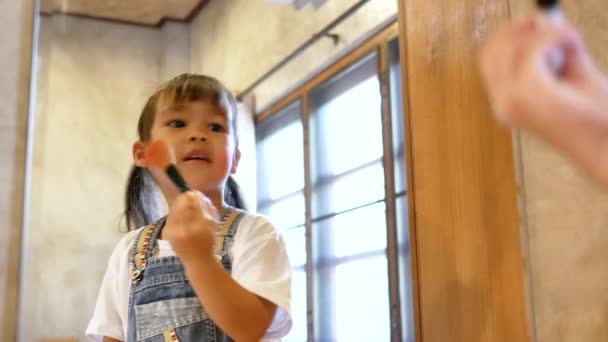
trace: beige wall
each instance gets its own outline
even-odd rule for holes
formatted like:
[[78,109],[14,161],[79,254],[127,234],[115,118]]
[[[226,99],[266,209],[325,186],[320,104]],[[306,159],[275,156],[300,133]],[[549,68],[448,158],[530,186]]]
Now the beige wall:
[[163,82],[172,78],[182,73],[189,71],[190,63],[190,24],[171,22],[167,21],[163,26],[160,33],[161,38],[158,42],[165,45],[161,46],[160,57],[160,71],[159,80]]
[[68,17],[41,17],[37,73],[38,77],[33,145],[30,210],[24,259],[25,267],[23,317],[30,317],[21,328],[21,341],[33,341],[38,338],[73,336],[82,338],[93,308],[99,287],[110,253],[122,234],[119,230],[125,181],[131,164],[130,146],[136,137],[136,121],[145,100],[167,75],[186,71],[189,63],[187,58],[188,28],[181,24],[168,24],[163,30]]
[[0,328],[2,340],[11,341],[15,340],[15,328],[17,312],[18,272],[22,218],[27,115],[28,107],[32,33],[33,1],[0,0],[0,40],[2,44],[0,55],[0,64],[3,68],[0,84],[0,276]]
[[[270,4],[264,1],[238,0],[211,1],[192,23],[192,41],[191,70],[217,76],[235,91],[242,91],[293,51],[358,1],[354,0],[328,0],[319,10],[310,5],[296,12],[290,4]],[[397,14],[397,2],[393,0],[372,0],[362,7],[333,31],[341,36],[341,41],[336,47],[329,38],[323,39],[308,49],[295,60],[255,90],[256,104],[258,109],[263,107],[323,65],[374,28]]]
[[[538,342],[582,341],[608,341],[608,194],[593,183],[576,167],[553,149],[529,133],[521,133],[524,189],[527,217],[527,226],[530,258],[532,299],[536,332]],[[575,23],[587,41],[592,54],[602,67],[604,71],[608,71],[608,3],[604,0],[564,0],[563,6],[566,16]],[[529,1],[511,0],[514,15],[524,12]]]

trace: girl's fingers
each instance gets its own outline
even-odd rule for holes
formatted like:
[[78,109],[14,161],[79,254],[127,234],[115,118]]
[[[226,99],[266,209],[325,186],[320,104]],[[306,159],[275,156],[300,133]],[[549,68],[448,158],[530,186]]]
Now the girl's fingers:
[[209,220],[218,221],[219,219],[218,211],[217,210],[213,204],[210,199],[203,194],[199,192],[200,203],[202,204],[201,207],[202,212],[204,217]]
[[[563,71],[563,67],[569,62],[563,58],[568,57],[567,51],[571,45],[575,47],[576,43],[572,35],[572,29],[565,26],[552,26],[544,29],[536,34],[530,35],[527,39],[523,41],[523,56],[522,60],[524,61],[523,72],[527,73],[532,72],[535,74],[547,74],[542,76],[552,76],[557,79]],[[551,62],[556,60],[557,55],[563,61],[558,71]]]
[[513,23],[506,24],[499,29],[486,44],[481,53],[481,71],[487,84],[491,85],[500,84],[509,79],[513,74],[514,62],[520,52],[522,44],[521,40],[527,36],[535,30],[537,25],[534,17],[529,16],[519,19]]

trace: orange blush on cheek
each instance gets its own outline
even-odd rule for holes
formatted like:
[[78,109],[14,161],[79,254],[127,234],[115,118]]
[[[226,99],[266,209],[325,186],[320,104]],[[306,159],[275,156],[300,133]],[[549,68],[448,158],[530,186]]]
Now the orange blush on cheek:
[[145,162],[148,168],[156,168],[165,172],[180,192],[190,191],[190,189],[181,175],[175,166],[175,157],[173,149],[169,145],[168,143],[163,140],[157,140],[147,146],[144,152],[144,156]]
[[144,156],[145,162],[148,167],[154,167],[163,169],[169,166],[170,164],[175,163],[175,156],[172,149],[170,147],[164,140],[158,140],[153,142],[146,147],[144,152]]

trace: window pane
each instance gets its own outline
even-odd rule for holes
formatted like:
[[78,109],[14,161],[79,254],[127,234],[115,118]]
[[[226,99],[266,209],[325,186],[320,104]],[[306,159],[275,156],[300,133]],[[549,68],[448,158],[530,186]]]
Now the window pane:
[[[345,92],[314,109],[314,114],[311,127],[315,146],[315,160],[323,165],[318,165],[321,172],[320,176],[339,174],[364,164],[369,161],[381,158],[383,153],[379,85],[376,73],[368,77]],[[326,90],[326,88],[322,88],[312,94]]]
[[409,242],[409,232],[408,213],[407,196],[401,196],[396,199],[397,220],[399,255],[399,274],[401,306],[401,316],[402,334],[404,341],[410,342],[414,341],[413,307],[412,294],[411,264]]
[[315,301],[315,341],[390,341],[390,327],[387,264],[385,255],[340,264],[331,269],[333,284],[323,284],[324,292],[333,291],[334,297],[325,296],[326,301],[320,303]]
[[385,204],[382,202],[376,204],[333,217],[333,218],[319,222],[314,225],[313,232],[317,229],[321,229],[332,232],[332,242],[331,246],[326,246],[330,252],[324,254],[319,250],[318,256],[325,255],[331,258],[335,257],[339,258],[353,256],[363,253],[378,251],[384,252],[387,244],[386,236],[385,213]]
[[[336,286],[339,290],[336,294],[336,312],[337,320],[336,329],[338,341],[390,341],[390,327],[387,267],[386,257],[382,256],[344,264],[336,267]],[[353,329],[353,327],[365,327],[365,329]]]
[[258,211],[269,218],[281,232],[283,236],[292,268],[292,329],[283,341],[303,342],[307,340],[306,276],[304,267],[306,263],[305,216],[304,185],[304,167],[303,134],[299,102],[296,102],[276,114],[256,127],[258,202]]
[[[385,206],[382,202],[314,223],[312,229],[313,249],[315,340],[328,341],[373,341],[390,340],[390,328],[388,282],[386,250],[386,231]],[[353,327],[365,327],[365,329],[353,329]]]
[[285,241],[287,251],[292,268],[303,267],[306,263],[305,229],[304,225],[298,227],[289,229],[282,232],[282,235]]
[[259,126],[256,133],[257,137],[258,193],[258,203],[271,200],[275,200],[303,189],[304,185],[303,133],[298,101]]
[[380,200],[384,199],[385,195],[384,186],[384,170],[382,162],[379,161],[341,177],[332,180],[325,184],[321,183],[312,193],[313,219],[323,215],[340,212]]
[[259,204],[260,206],[258,212],[270,218],[273,224],[281,231],[290,228],[305,224],[305,209],[304,194],[302,191],[280,201],[275,202],[270,205]]
[[303,342],[307,341],[307,315],[306,292],[306,274],[304,270],[295,271],[295,269],[292,273],[291,301],[292,317],[292,328],[287,336],[281,339],[286,342]]
[[391,106],[393,133],[393,145],[395,181],[395,192],[397,193],[405,191],[407,186],[404,152],[404,145],[403,116],[401,72],[399,56],[399,50],[398,39],[394,39],[389,44],[391,99]]
[[[318,217],[322,215],[341,210],[336,208],[346,209],[366,202],[383,198],[384,184],[382,167],[369,168],[360,174],[347,176],[343,174],[365,166],[381,159],[383,155],[381,113],[381,100],[377,70],[376,54],[371,54],[313,91],[310,96],[311,120],[311,166],[312,186],[316,193],[312,205],[313,217]],[[334,180],[342,174],[340,181]]]

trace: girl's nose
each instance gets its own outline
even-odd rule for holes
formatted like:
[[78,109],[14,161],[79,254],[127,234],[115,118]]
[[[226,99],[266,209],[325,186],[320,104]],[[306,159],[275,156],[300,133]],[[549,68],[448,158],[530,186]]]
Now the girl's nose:
[[194,141],[203,141],[201,142],[207,141],[207,134],[208,134],[206,125],[200,124],[194,124],[189,127],[188,133],[189,135],[189,141],[193,142]]
[[207,139],[204,135],[200,134],[194,134],[196,135],[192,135],[189,140],[192,141],[206,141]]

